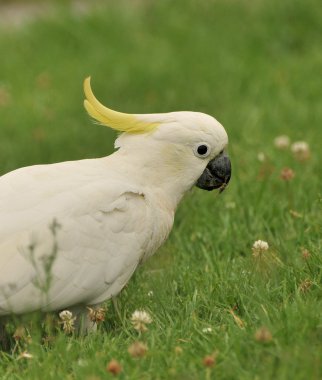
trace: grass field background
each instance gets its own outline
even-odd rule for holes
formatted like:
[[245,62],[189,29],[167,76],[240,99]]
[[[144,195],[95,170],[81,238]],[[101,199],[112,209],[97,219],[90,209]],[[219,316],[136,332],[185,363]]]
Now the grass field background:
[[[84,14],[72,12],[69,2],[56,2],[57,9],[44,18],[20,27],[0,29],[0,174],[22,166],[102,156],[113,152],[114,131],[91,123],[83,108],[82,81],[91,74],[94,91],[104,104],[123,112],[146,113],[186,110],[202,111],[213,115],[225,126],[230,138],[229,152],[232,162],[232,181],[223,195],[193,189],[178,208],[174,229],[168,241],[151,260],[138,270],[119,298],[122,320],[118,318],[112,304],[108,303],[106,320],[97,333],[86,337],[65,336],[62,332],[54,334],[50,345],[41,344],[40,322],[25,322],[32,336],[32,343],[19,343],[14,352],[0,353],[0,379],[77,379],[96,380],[114,377],[105,368],[112,357],[121,363],[123,370],[117,377],[124,379],[322,379],[322,271],[321,246],[322,36],[322,9],[318,0],[270,1],[223,0],[177,1],[108,1]],[[274,137],[286,134],[293,141],[304,140],[310,145],[311,157],[304,162],[297,160],[289,149],[279,150],[273,144]],[[146,309],[154,318],[149,330],[141,336],[132,328],[129,318],[135,309]],[[127,351],[128,345],[139,339],[147,344],[148,352],[144,358],[134,360]],[[270,247],[264,258],[255,259],[252,254],[252,243],[259,239],[267,241]],[[279,175],[286,166],[295,172],[294,180],[283,181]],[[216,365],[206,369],[202,358],[216,352]],[[271,333],[272,339],[254,336],[263,326]],[[33,355],[32,359],[20,358],[24,350]],[[307,249],[311,256],[303,258],[303,249]],[[265,155],[264,161],[257,160],[259,152]]]

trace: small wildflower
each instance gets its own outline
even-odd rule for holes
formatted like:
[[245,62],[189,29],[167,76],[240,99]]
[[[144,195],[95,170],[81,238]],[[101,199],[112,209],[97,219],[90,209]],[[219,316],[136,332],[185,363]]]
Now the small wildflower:
[[145,356],[148,350],[148,348],[146,344],[142,342],[138,341],[136,342],[135,342],[128,347],[128,351],[131,356],[135,358],[141,358]]
[[269,249],[269,246],[267,242],[266,241],[258,240],[256,241],[255,241],[252,247],[253,255],[255,257],[259,257],[263,253]]
[[290,168],[283,168],[280,174],[281,179],[285,181],[289,181],[293,179],[295,176],[295,175],[294,171]]
[[61,311],[59,314],[59,317],[63,320],[71,319],[73,317],[72,312],[71,312],[67,310],[63,310],[65,311]]
[[225,204],[226,209],[235,209],[236,207],[236,203],[232,201],[228,202]]
[[307,293],[310,289],[313,284],[313,283],[310,279],[306,279],[300,283],[299,287],[299,291],[303,293]]
[[202,332],[208,334],[206,333],[211,333],[212,332],[212,328],[210,327],[205,327],[207,328],[203,328],[202,331]]
[[98,324],[99,323],[103,322],[105,319],[106,309],[104,308],[92,308],[88,307],[87,306],[89,319],[93,322]]
[[302,257],[304,260],[308,260],[309,259],[311,255],[309,251],[305,248],[302,248],[301,253],[302,253]]
[[259,152],[257,156],[258,161],[260,162],[264,162],[266,159],[266,157],[264,153],[263,152]]
[[216,363],[216,355],[217,357],[216,353],[213,353],[213,354],[205,356],[203,359],[203,364],[204,366],[209,368],[210,367],[214,367]]
[[310,158],[310,151],[308,143],[304,141],[297,141],[299,142],[294,142],[291,146],[291,150],[295,158],[299,160],[300,161],[304,161]]
[[182,354],[183,350],[180,346],[175,346],[174,351],[176,352],[174,353],[178,355]]
[[106,370],[114,375],[118,375],[122,370],[122,368],[120,364],[117,360],[113,359],[108,363]]
[[78,359],[77,363],[80,367],[84,367],[88,365],[88,361],[85,360],[80,358],[81,359]]
[[280,135],[282,136],[277,136],[274,140],[274,144],[276,148],[281,149],[286,149],[290,145],[290,141],[289,137],[285,135]]
[[148,297],[153,297],[154,293],[151,289],[148,293]]
[[25,351],[21,353],[17,359],[19,360],[22,359],[32,359],[33,357],[34,356],[26,351]]
[[70,334],[71,333],[75,330],[74,323],[76,319],[77,318],[72,316],[74,315],[70,312],[71,311],[65,310],[61,312],[60,311],[59,316],[61,320],[60,324],[64,325],[63,326],[63,329],[66,334]]
[[136,330],[142,332],[147,331],[147,329],[146,325],[152,323],[152,319],[150,315],[145,311],[141,310],[137,310],[132,314],[131,319],[131,321],[133,325]]
[[255,333],[255,340],[258,342],[264,343],[268,343],[272,341],[272,335],[268,328],[263,326],[264,327],[259,328]]

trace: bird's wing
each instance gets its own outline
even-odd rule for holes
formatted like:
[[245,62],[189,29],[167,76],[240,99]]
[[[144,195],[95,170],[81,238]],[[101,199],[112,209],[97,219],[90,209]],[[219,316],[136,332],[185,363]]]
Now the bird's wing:
[[53,165],[24,168],[0,178],[0,315],[11,311],[18,313],[39,309],[55,310],[78,304],[94,304],[117,294],[126,283],[144,254],[151,237],[150,211],[143,193],[118,179],[93,175],[97,166],[71,163],[64,163]]

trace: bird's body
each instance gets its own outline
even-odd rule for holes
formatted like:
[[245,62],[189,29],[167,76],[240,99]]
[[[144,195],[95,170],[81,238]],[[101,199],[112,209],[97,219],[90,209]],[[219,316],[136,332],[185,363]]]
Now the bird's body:
[[[227,143],[227,136],[222,126],[208,115],[188,112],[164,114],[128,116],[122,121],[123,115],[101,107],[87,87],[87,111],[104,124],[103,112],[110,118],[106,122],[116,129],[124,131],[124,123],[132,127],[117,139],[116,146],[120,149],[109,156],[103,158],[33,166],[19,169],[0,177],[0,316],[12,313],[23,313],[36,310],[58,310],[79,305],[96,305],[119,293],[139,264],[153,254],[167,238],[172,228],[176,207],[185,193],[199,180],[198,186],[210,190],[229,180],[220,173],[220,179],[212,180],[210,163],[220,163],[221,151]],[[203,158],[205,146],[211,153]]]
[[[1,295],[0,314],[25,312],[39,309],[50,310],[57,310],[77,304],[94,305],[103,301],[118,293],[127,282],[139,263],[157,249],[167,237],[172,227],[174,211],[160,195],[129,179],[129,173],[121,173],[114,160],[120,155],[116,154],[105,158],[35,166],[19,169],[0,178],[0,289]],[[50,274],[46,272],[45,263],[40,257],[49,258],[56,254],[55,249],[59,254],[59,259],[54,259]],[[46,295],[44,288],[46,281],[50,278],[51,285]],[[41,282],[35,287],[37,279]],[[34,255],[37,265],[32,259]]]

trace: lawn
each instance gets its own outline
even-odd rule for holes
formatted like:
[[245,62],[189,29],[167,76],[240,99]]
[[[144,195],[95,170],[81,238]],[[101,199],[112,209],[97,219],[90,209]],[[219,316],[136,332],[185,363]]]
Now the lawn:
[[[229,152],[232,162],[232,180],[224,194],[193,189],[180,204],[170,238],[154,257],[138,270],[118,298],[121,319],[110,301],[104,324],[100,324],[98,333],[83,337],[65,335],[63,331],[47,332],[38,316],[22,321],[14,320],[7,325],[10,332],[23,323],[32,339],[20,338],[10,351],[0,353],[0,379],[76,379],[95,380],[112,378],[129,379],[322,379],[322,260],[321,256],[322,62],[322,9],[318,0],[257,0],[250,2],[245,0],[125,1],[107,2],[87,13],[74,13],[66,2],[60,2],[56,12],[19,28],[0,28],[0,175],[21,166],[103,156],[112,153],[115,133],[90,121],[83,108],[82,81],[91,74],[94,91],[104,104],[124,112],[145,113],[193,110],[213,114],[225,127],[230,137]],[[307,157],[300,157],[289,147],[279,149],[273,141],[279,135],[287,135],[292,142],[305,141],[311,150]],[[153,320],[146,333],[138,333],[131,324],[130,315],[139,308],[149,312]],[[146,344],[147,352],[143,358],[132,358],[127,348],[138,339]],[[252,250],[253,243],[259,239],[268,242],[270,248],[256,257]],[[115,376],[107,370],[107,365],[113,358],[121,364],[122,371]]]

